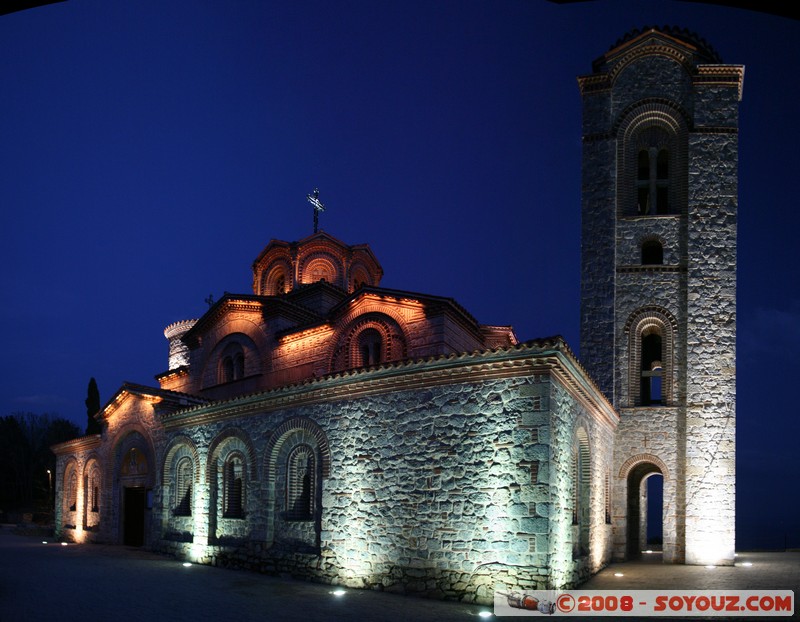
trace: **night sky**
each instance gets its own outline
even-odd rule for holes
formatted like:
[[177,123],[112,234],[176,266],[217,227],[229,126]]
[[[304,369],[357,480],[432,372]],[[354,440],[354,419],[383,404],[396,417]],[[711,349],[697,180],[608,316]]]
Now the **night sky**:
[[320,227],[348,244],[369,243],[385,270],[383,286],[453,297],[483,323],[513,325],[522,340],[561,333],[578,353],[579,313],[581,102],[575,76],[591,73],[591,62],[632,28],[675,23],[704,36],[727,62],[746,65],[740,121],[737,509],[738,548],[800,546],[797,443],[800,432],[796,373],[800,343],[800,298],[797,259],[800,206],[797,200],[800,22],[739,9],[668,1],[599,1],[560,6],[541,0],[445,1],[139,1],[71,0],[0,17],[0,324],[3,330],[0,415],[22,412],[59,414],[85,427],[86,383],[96,376],[104,403],[125,380],[156,386],[154,375],[167,369],[166,324],[202,315],[208,294],[251,293],[251,262],[271,239],[298,240],[312,233],[312,211],[304,197],[317,186],[326,208]]

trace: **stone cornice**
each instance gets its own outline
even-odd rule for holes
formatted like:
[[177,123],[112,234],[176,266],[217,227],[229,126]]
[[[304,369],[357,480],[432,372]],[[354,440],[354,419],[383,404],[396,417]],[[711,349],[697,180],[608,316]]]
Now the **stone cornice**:
[[618,418],[612,406],[585,372],[564,341],[559,338],[529,342],[509,348],[396,363],[369,370],[355,370],[330,375],[298,384],[164,414],[161,420],[167,429],[205,424],[226,419],[263,414],[277,410],[403,391],[411,391],[434,386],[546,374],[555,378],[598,419],[616,427]]
[[739,102],[742,98],[744,74],[745,68],[743,65],[731,65],[715,64],[713,65],[700,65],[696,68],[697,72],[693,77],[693,82],[695,86],[705,86],[714,85],[731,87],[737,89]]
[[100,445],[102,435],[98,434],[81,437],[52,445],[50,448],[53,453],[57,455],[84,451],[96,448]]
[[612,85],[611,77],[607,74],[603,73],[604,74],[592,74],[584,76],[579,76],[577,79],[581,95],[592,94],[604,91],[610,89]]

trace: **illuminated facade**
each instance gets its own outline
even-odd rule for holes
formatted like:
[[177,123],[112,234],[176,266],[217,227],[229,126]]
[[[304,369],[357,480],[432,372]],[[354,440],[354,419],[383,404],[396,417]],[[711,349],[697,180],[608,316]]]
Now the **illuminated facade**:
[[584,105],[582,300],[581,351],[583,362],[620,414],[614,461],[614,555],[631,558],[645,547],[646,480],[655,475],[663,476],[663,560],[696,564],[730,564],[734,563],[736,248],[738,104],[741,97],[744,67],[724,64],[708,44],[689,32],[674,29],[646,29],[627,36],[593,64],[594,73],[579,79]]
[[527,589],[571,585],[609,562],[611,551],[608,486],[617,416],[560,337],[519,344],[510,327],[481,325],[452,299],[381,288],[382,270],[368,246],[348,246],[322,231],[296,243],[272,241],[253,264],[253,295],[226,294],[199,319],[173,323],[164,331],[169,343],[168,370],[158,376],[159,388],[125,384],[100,412],[103,434],[58,445],[58,525],[61,538],[145,545],[192,561],[310,577],[341,584],[487,601],[496,587]]
[[[710,261],[699,268],[689,260],[729,243],[730,226],[717,230],[703,216],[709,209],[735,217],[735,157],[733,167],[733,203],[703,206],[688,180],[698,164],[693,150],[700,119],[683,118],[688,109],[708,120],[721,100],[730,111],[731,66],[705,71],[694,63],[704,54],[684,39],[658,32],[629,38],[595,64],[595,74],[580,80],[585,102],[583,341],[588,373],[560,337],[518,343],[510,326],[482,325],[452,299],[381,287],[382,269],[368,245],[349,246],[323,231],[296,242],[271,241],[253,263],[253,294],[227,294],[198,319],[172,323],[164,332],[169,344],[168,369],[157,376],[158,388],[126,383],[98,414],[103,433],[57,445],[56,527],[62,539],[142,545],[196,562],[298,576],[344,585],[490,603],[493,591],[573,587],[615,557],[634,554],[628,517],[643,513],[629,494],[656,470],[665,477],[665,555],[671,561],[693,561],[693,541],[711,542],[728,529],[701,512],[698,493],[722,499],[713,511],[718,519],[733,510],[726,472],[714,470],[723,486],[707,490],[708,478],[693,479],[696,457],[722,445],[703,430],[720,430],[732,445],[732,420],[716,406],[698,403],[686,373],[709,378],[708,360],[689,357],[687,335],[706,338],[709,329],[727,345],[733,328],[704,307],[712,326],[691,320],[696,297],[710,277],[731,296],[730,266],[711,275]],[[731,400],[732,352],[719,345],[714,360],[726,364],[714,372],[715,399]],[[715,143],[699,151],[726,154],[736,133],[717,129],[700,134]],[[695,250],[692,229],[697,218],[715,242]],[[670,154],[668,183],[661,183],[661,146]],[[684,94],[676,104],[667,102],[666,91],[674,87]],[[616,158],[634,158],[616,179]],[[732,447],[714,469],[733,459]]]

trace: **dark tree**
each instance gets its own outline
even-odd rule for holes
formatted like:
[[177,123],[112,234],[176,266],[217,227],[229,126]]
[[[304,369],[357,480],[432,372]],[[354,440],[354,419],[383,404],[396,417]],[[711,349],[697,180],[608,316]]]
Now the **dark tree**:
[[29,510],[49,508],[52,501],[50,480],[47,471],[54,477],[56,462],[55,456],[50,449],[51,445],[78,437],[81,430],[71,422],[61,418],[51,418],[49,414],[40,415],[29,413],[16,413],[12,415],[0,418],[0,500],[7,510],[12,508]]
[[93,376],[89,382],[85,403],[87,410],[87,422],[86,435],[97,434],[101,434],[101,426],[94,416],[100,411],[100,399],[99,392],[95,378]]

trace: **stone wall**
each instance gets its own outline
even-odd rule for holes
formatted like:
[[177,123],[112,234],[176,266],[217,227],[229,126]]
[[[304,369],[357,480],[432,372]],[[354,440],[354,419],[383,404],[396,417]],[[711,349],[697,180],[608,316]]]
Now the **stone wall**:
[[[609,561],[612,535],[604,517],[604,478],[610,469],[613,423],[599,418],[548,372],[528,376],[430,386],[413,390],[388,392],[350,400],[334,400],[240,417],[217,414],[217,420],[194,426],[167,424],[170,439],[186,439],[197,451],[200,472],[209,472],[208,456],[222,458],[217,450],[234,431],[247,447],[247,512],[243,519],[213,522],[220,502],[212,479],[198,485],[193,507],[195,517],[191,540],[172,529],[169,485],[153,491],[162,518],[153,525],[158,549],[199,562],[302,577],[343,585],[489,603],[494,589],[543,589],[572,586]],[[283,459],[292,443],[314,446],[320,467],[319,506],[307,521],[285,519]],[[591,437],[591,553],[573,558],[571,449],[577,425],[582,426]]]

